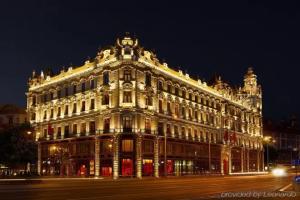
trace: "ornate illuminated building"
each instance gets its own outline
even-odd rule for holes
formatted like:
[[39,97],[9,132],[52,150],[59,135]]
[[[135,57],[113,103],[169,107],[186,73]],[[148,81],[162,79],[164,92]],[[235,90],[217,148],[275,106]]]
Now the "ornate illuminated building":
[[188,74],[169,68],[166,63],[161,63],[153,52],[145,50],[140,46],[137,39],[127,35],[117,40],[115,45],[99,51],[94,59],[86,61],[82,67],[70,67],[55,75],[47,73],[33,74],[29,81],[29,89],[27,95],[27,107],[30,117],[30,121],[35,129],[38,146],[38,172],[43,175],[55,174],[59,175],[111,176],[115,178],[127,176],[141,177],[146,176],[178,175],[210,173],[218,173],[225,174],[263,171],[262,124],[262,101],[261,90],[253,71],[250,67],[244,77],[244,86],[237,89],[232,88],[218,77],[213,85],[209,85],[205,82],[191,78]]

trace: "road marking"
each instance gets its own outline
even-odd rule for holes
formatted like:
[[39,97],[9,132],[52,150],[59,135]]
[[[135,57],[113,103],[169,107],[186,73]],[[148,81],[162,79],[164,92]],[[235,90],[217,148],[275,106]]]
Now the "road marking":
[[291,184],[289,184],[279,190],[280,191],[282,192],[289,188],[289,187],[293,185]]

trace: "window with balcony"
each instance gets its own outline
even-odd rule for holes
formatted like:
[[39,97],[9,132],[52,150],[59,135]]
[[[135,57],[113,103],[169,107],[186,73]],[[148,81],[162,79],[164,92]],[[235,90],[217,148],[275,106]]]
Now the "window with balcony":
[[66,138],[68,138],[70,133],[69,132],[69,125],[68,125],[64,127],[64,133]]
[[86,133],[86,123],[81,123],[80,132],[82,135]]
[[90,121],[89,126],[89,132],[92,134],[94,134],[96,130],[95,123],[95,121]]
[[151,134],[151,122],[149,118],[146,118],[145,121],[145,133],[150,134]]
[[158,135],[163,136],[164,136],[164,133],[163,122],[159,122],[158,125]]
[[77,134],[77,124],[73,124],[73,134]]
[[58,127],[57,130],[57,136],[60,137],[61,137],[61,127]]
[[131,91],[124,91],[123,94],[123,103],[131,103],[132,101],[132,96]]
[[166,128],[166,132],[169,137],[171,134],[171,125],[169,124],[167,124]]
[[123,132],[132,132],[132,120],[131,116],[123,116]]
[[175,104],[175,113],[176,117],[179,117],[179,105],[177,104]]

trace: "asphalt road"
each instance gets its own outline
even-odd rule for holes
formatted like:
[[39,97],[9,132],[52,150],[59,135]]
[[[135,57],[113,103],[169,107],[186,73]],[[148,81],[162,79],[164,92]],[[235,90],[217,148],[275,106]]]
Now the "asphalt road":
[[[288,186],[291,182],[291,177],[287,177],[277,178],[270,175],[260,175],[258,176],[241,176],[219,177],[199,177],[161,178],[157,179],[153,178],[145,178],[141,180],[135,179],[124,179],[114,180],[106,179],[62,180],[38,180],[29,182],[23,181],[0,183],[0,200],[8,200],[12,199],[17,200],[33,200],[37,199],[46,200],[50,199],[61,200],[59,199],[68,200],[124,200],[122,199],[135,200],[151,199],[160,200],[170,199],[174,200],[203,199],[228,197],[224,199],[247,199],[245,198],[232,198],[234,193],[224,193],[227,192],[247,192],[248,195],[252,195],[248,192],[255,192],[252,197],[248,196],[251,199],[257,199],[258,195],[273,195],[281,189],[290,190],[292,188]],[[300,197],[292,197],[289,199],[300,199]],[[288,199],[286,198],[278,198],[281,199]]]

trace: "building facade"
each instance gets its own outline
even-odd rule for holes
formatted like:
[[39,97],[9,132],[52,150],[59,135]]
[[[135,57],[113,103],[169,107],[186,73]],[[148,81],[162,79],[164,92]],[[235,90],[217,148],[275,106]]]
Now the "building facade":
[[262,123],[262,99],[260,87],[257,83],[256,76],[250,67],[244,78],[244,87],[237,89],[233,89],[219,78],[211,86],[200,80],[196,80],[181,71],[173,70],[165,63],[161,63],[153,52],[145,50],[139,44],[137,39],[127,35],[117,40],[115,45],[99,51],[95,59],[86,61],[82,67],[70,67],[53,76],[42,72],[39,76],[34,72],[29,81],[29,87],[27,95],[27,107],[30,117],[30,122],[34,126],[39,147],[38,154],[38,172],[43,175],[92,176],[133,177],[174,175],[213,173],[228,174],[240,172],[258,172],[263,170]]

